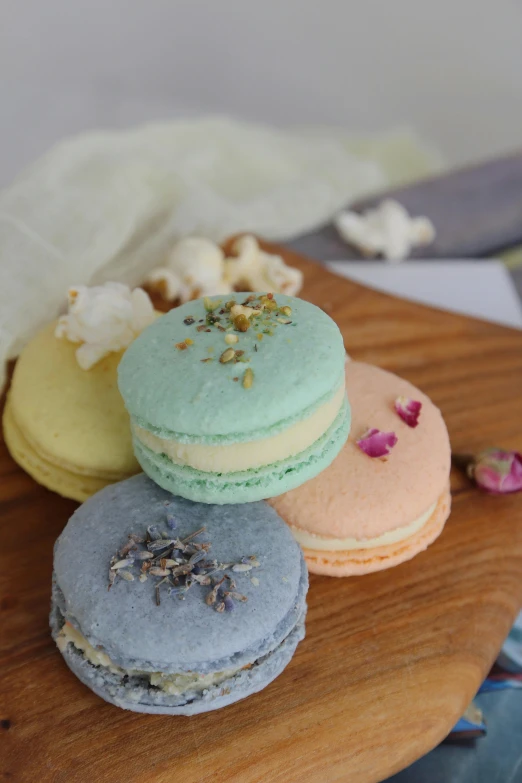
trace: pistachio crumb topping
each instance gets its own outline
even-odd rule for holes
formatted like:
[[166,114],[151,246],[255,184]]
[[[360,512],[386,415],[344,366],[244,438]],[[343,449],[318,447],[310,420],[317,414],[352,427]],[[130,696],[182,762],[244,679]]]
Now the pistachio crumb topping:
[[245,332],[249,329],[250,325],[248,318],[242,314],[238,314],[234,319],[234,325],[237,331]]
[[205,310],[208,312],[212,312],[218,308],[221,304],[222,300],[212,301],[208,296],[203,299]]
[[[222,300],[213,300],[206,296],[203,301],[206,312],[205,318],[199,320],[195,326],[196,331],[210,333],[215,330],[223,332],[224,342],[228,346],[219,357],[220,364],[234,363],[249,363],[253,358],[253,354],[249,356],[247,350],[236,350],[234,346],[239,342],[238,332],[246,332],[253,326],[256,341],[253,346],[253,353],[258,352],[263,349],[260,345],[265,335],[272,337],[280,324],[286,325],[295,324],[290,318],[292,311],[291,306],[278,304],[272,293],[262,295],[250,294],[239,304],[234,298],[222,304]],[[242,388],[249,389],[253,386],[254,372],[251,367],[247,367],[242,377],[236,376],[231,379],[236,382],[242,380]],[[187,338],[183,343],[176,344],[179,350],[184,350],[195,342]],[[196,322],[193,316],[188,316],[184,323],[191,324]],[[214,347],[207,347],[208,353],[213,353]],[[200,361],[207,362],[212,359],[201,359]],[[243,348],[252,348],[244,343]]]
[[227,348],[221,355],[219,361],[222,363],[226,363],[230,361],[235,357],[236,353],[234,349],[232,348]]
[[233,318],[235,318],[240,315],[242,315],[249,319],[255,315],[260,315],[262,311],[253,307],[236,304],[232,306],[230,311]]

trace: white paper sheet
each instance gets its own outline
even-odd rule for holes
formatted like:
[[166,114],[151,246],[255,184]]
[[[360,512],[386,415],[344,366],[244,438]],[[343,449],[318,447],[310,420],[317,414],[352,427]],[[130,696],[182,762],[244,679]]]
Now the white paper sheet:
[[447,261],[410,261],[400,265],[393,265],[363,262],[332,261],[327,264],[331,271],[376,289],[418,302],[509,326],[522,328],[522,305],[508,272],[500,261],[470,261],[451,260]]

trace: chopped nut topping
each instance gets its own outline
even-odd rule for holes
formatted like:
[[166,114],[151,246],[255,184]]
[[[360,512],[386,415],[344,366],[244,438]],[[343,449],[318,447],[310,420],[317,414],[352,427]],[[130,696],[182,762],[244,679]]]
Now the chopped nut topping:
[[248,319],[245,315],[241,314],[234,317],[234,325],[237,331],[246,332],[249,328],[250,324]]
[[225,337],[225,342],[230,345],[237,343],[239,339],[237,335],[233,334],[227,334]]
[[230,361],[235,357],[236,353],[234,349],[230,348],[227,348],[221,355],[219,361],[222,363],[226,363]]
[[254,374],[251,368],[247,368],[243,376],[243,388],[248,389],[252,387],[254,376]]
[[261,311],[257,309],[247,306],[236,304],[232,306],[230,311],[233,318],[235,318],[240,315],[250,318],[254,315],[259,315]]
[[203,299],[205,309],[207,312],[211,312],[218,308],[221,304],[222,299],[214,302],[208,297],[204,297],[204,301]]

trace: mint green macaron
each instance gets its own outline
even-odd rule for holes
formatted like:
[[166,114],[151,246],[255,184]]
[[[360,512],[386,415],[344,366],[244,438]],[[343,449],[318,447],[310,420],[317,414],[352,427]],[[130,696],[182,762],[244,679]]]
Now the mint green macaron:
[[173,493],[198,502],[225,504],[249,502],[280,495],[317,475],[333,461],[348,437],[351,417],[344,387],[345,352],[341,332],[329,316],[309,302],[282,295],[235,293],[232,299],[213,297],[189,302],[156,320],[129,346],[119,365],[119,388],[131,418],[135,454],[144,471],[159,485]]

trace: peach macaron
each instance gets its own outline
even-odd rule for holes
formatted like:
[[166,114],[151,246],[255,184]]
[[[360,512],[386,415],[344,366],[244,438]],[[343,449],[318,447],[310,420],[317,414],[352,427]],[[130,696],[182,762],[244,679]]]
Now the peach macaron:
[[439,536],[450,513],[451,499],[449,487],[451,456],[448,432],[440,411],[429,398],[410,383],[389,372],[365,363],[350,361],[346,363],[346,386],[352,409],[352,429],[345,446],[330,466],[315,478],[301,486],[269,501],[291,528],[295,538],[302,546],[310,572],[334,576],[360,575],[396,566],[423,551]]

